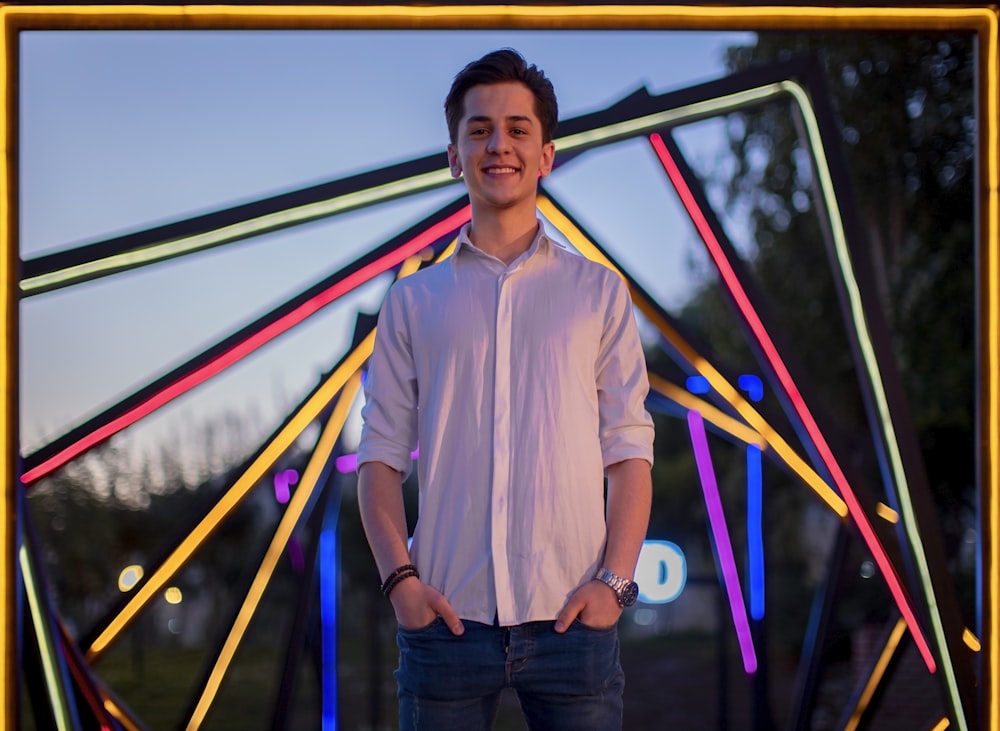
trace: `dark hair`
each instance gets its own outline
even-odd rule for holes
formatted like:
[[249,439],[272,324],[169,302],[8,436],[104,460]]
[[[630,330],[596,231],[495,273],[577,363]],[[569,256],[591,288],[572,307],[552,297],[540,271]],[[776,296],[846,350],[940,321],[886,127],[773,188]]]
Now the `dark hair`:
[[464,100],[469,88],[484,84],[494,84],[513,81],[523,83],[532,93],[535,99],[535,112],[542,126],[543,142],[551,142],[558,120],[558,107],[553,85],[543,72],[534,65],[529,65],[518,52],[510,48],[503,48],[489,53],[465,66],[455,77],[445,102],[445,113],[450,139],[453,144],[457,141],[458,127],[464,113]]

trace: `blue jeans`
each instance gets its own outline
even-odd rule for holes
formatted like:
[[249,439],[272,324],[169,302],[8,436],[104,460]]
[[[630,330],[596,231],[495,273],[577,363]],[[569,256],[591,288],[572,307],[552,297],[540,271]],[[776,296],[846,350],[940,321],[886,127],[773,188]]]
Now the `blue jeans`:
[[619,731],[622,727],[622,697],[625,679],[620,666],[617,628],[593,629],[576,620],[564,634],[554,632],[554,622],[533,622],[506,628],[464,620],[465,634],[454,637],[439,617],[427,627],[414,630],[399,629],[396,636],[401,658],[395,675],[398,685],[401,731],[489,731],[495,722],[502,689],[513,688],[531,731]]

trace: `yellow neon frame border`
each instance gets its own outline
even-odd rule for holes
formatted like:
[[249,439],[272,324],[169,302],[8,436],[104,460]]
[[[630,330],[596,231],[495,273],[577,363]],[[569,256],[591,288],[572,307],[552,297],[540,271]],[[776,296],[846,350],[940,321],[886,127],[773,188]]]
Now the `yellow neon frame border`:
[[3,23],[0,132],[0,304],[0,338],[4,348],[0,361],[0,391],[4,396],[0,418],[0,459],[4,475],[0,514],[0,595],[3,599],[3,631],[0,635],[0,654],[3,664],[3,712],[0,729],[15,728],[17,695],[15,605],[18,373],[17,129],[18,32],[22,30],[88,29],[93,30],[213,29],[508,29],[846,30],[958,31],[975,33],[979,43],[979,162],[977,188],[979,219],[977,247],[980,327],[979,334],[979,415],[982,594],[982,728],[1000,728],[1000,543],[996,537],[1000,516],[1000,142],[1000,57],[998,53],[998,9],[984,3],[968,7],[898,5],[894,7],[637,5],[521,6],[516,5],[256,6],[195,5],[158,6],[124,5],[109,6],[39,5],[0,6]]

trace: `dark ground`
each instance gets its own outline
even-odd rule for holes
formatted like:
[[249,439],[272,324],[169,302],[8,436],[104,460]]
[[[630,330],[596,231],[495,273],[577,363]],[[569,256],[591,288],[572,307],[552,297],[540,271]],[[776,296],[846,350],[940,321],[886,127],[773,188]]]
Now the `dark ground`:
[[[769,702],[754,709],[755,681],[744,673],[736,647],[727,647],[727,666],[720,672],[718,638],[708,634],[672,635],[622,639],[622,663],[626,673],[625,728],[630,731],[768,731],[787,728],[794,699],[796,659],[783,663],[772,658],[768,665]],[[194,691],[202,681],[208,657],[203,649],[161,648],[141,649],[121,642],[94,667],[103,680],[134,713],[148,731],[182,728]],[[374,651],[370,638],[357,635],[341,637],[339,668],[339,728],[351,731],[391,731],[396,728],[395,688],[391,673],[397,658],[388,637]],[[201,728],[205,731],[249,731],[273,728],[274,705],[284,652],[259,648],[240,649]],[[892,676],[867,727],[868,731],[931,731],[944,713],[935,681],[924,670],[914,652],[907,651]],[[817,692],[810,731],[833,731],[842,727],[843,715],[854,689],[849,662],[837,662],[824,669],[824,680]],[[314,731],[321,728],[317,657],[304,655],[298,669],[297,688],[284,729]],[[526,731],[514,694],[504,696],[495,731]],[[44,726],[33,719],[30,703],[25,697],[22,728],[27,731]],[[755,723],[754,710],[762,715]]]

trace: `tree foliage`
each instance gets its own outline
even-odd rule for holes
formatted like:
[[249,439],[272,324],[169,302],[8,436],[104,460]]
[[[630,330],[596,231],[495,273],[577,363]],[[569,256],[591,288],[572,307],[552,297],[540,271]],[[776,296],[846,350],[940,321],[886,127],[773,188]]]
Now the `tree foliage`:
[[[30,488],[27,502],[33,530],[42,551],[43,571],[61,616],[72,630],[84,632],[117,601],[119,573],[128,565],[137,564],[148,570],[206,514],[253,447],[250,423],[232,413],[191,428],[189,445],[169,435],[157,447],[143,451],[135,442],[119,437],[100,446]],[[261,514],[260,505],[252,502],[248,507],[234,511],[216,533],[208,558],[202,553],[175,579],[191,598],[199,585],[232,586],[241,575],[248,555],[255,554],[260,529],[271,517]]]
[[[975,264],[974,215],[975,122],[974,41],[970,34],[832,33],[760,33],[755,45],[729,48],[726,65],[733,71],[802,54],[814,54],[821,64],[842,138],[839,152],[845,156],[866,241],[867,259],[855,263],[873,274],[932,489],[939,508],[949,553],[956,561],[974,511]],[[776,318],[825,410],[848,441],[868,430],[821,234],[808,153],[786,105],[775,104],[731,116],[727,123],[734,174],[711,182],[726,187],[728,211],[743,211],[756,251],[748,263]],[[717,287],[707,285],[689,307],[686,317],[707,328],[733,326],[733,319],[718,314],[724,303]],[[870,441],[857,443],[858,450],[871,454]],[[865,475],[877,475],[875,464],[867,464]],[[713,340],[724,344],[726,336],[715,335]],[[970,566],[954,566],[970,575]]]

